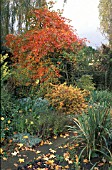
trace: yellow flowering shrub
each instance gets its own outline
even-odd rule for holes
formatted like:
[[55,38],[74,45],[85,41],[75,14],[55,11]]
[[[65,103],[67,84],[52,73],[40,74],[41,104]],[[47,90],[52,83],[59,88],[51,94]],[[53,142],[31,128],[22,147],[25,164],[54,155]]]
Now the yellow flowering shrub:
[[49,101],[52,106],[56,108],[56,109],[62,113],[65,112],[63,113],[70,114],[81,114],[83,110],[84,111],[87,107],[87,103],[85,99],[85,98],[89,93],[87,91],[83,90],[83,91],[78,88],[74,88],[74,87],[70,85],[71,86],[67,86],[64,82],[64,84],[58,85],[53,85],[51,91],[47,94],[45,96]]

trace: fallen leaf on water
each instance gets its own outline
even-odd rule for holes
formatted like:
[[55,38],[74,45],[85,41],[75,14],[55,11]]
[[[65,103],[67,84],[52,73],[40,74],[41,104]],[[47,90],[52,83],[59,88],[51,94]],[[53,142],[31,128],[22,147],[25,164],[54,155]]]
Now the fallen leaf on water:
[[24,159],[20,158],[19,157],[19,162],[22,163],[24,162]]
[[50,152],[55,153],[56,151],[50,148],[50,150],[49,148]]

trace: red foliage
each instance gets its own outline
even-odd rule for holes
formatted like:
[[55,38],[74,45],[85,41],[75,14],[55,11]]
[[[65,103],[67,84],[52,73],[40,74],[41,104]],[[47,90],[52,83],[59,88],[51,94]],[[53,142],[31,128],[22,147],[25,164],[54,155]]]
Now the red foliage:
[[[42,78],[45,74],[49,74],[50,64],[51,61],[47,59],[46,61],[45,57],[47,56],[51,53],[55,52],[59,52],[61,53],[64,49],[65,51],[69,50],[74,51],[74,52],[82,46],[85,41],[84,39],[79,39],[72,29],[72,28],[69,24],[69,20],[65,19],[65,18],[60,16],[57,12],[52,12],[47,9],[47,8],[41,9],[35,9],[32,13],[29,20],[30,24],[30,30],[29,30],[21,35],[16,36],[12,35],[7,35],[6,37],[6,41],[7,39],[6,45],[12,49],[14,56],[14,61],[19,64],[23,67],[27,67],[28,69],[32,71],[32,77],[33,79]],[[59,76],[58,70],[55,68],[54,70],[56,74],[56,77]]]

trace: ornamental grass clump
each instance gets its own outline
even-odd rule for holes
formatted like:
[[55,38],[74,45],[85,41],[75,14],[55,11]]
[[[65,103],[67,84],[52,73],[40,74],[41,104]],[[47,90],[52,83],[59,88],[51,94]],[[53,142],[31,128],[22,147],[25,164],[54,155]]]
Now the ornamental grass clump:
[[75,117],[74,120],[74,126],[72,127],[69,126],[69,130],[74,132],[78,134],[74,136],[74,141],[79,143],[82,144],[82,142],[85,146],[82,151],[81,154],[85,151],[84,153],[86,153],[90,161],[91,156],[95,155],[95,153],[99,153],[101,154],[110,160],[112,157],[110,150],[111,143],[112,139],[112,123],[111,125],[112,116],[109,109],[106,108],[108,107],[102,106],[104,107],[100,107],[88,108],[88,114],[83,113],[82,115],[79,115],[77,119]]
[[81,114],[83,110],[84,111],[87,107],[87,103],[85,99],[85,98],[88,94],[89,93],[84,90],[82,91],[78,88],[74,88],[74,87],[70,85],[71,86],[67,86],[64,82],[64,84],[56,85],[51,86],[53,87],[49,93],[44,96],[49,100],[49,101],[52,106],[57,109],[60,113],[73,114]]

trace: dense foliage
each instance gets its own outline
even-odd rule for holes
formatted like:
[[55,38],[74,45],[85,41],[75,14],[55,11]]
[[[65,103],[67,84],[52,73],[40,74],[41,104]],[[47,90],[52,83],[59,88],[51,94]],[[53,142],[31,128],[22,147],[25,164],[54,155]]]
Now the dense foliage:
[[62,85],[55,85],[48,94],[46,94],[47,99],[50,101],[51,105],[57,109],[60,113],[75,114],[81,114],[83,110],[84,111],[87,107],[87,104],[84,98],[85,97],[90,93],[87,91],[82,91],[78,88],[75,88],[70,85],[69,87],[64,84],[60,84]]
[[[70,25],[68,24],[67,23],[67,19],[66,19],[62,17],[56,12],[51,12],[46,8],[41,8],[43,9],[33,10],[33,14],[30,18],[30,24],[32,27],[30,30],[22,34],[17,36],[11,35],[7,35],[6,40],[7,40],[6,45],[11,48],[14,56],[13,60],[17,69],[18,67],[21,74],[24,69],[24,74],[26,74],[30,79],[36,81],[34,80],[39,79],[41,81],[45,81],[46,79],[51,78],[55,75],[55,77],[59,77],[59,68],[58,68],[62,61],[64,60],[62,55],[61,55],[63,51],[64,50],[68,52],[71,50],[75,53],[80,49],[84,42],[84,40],[78,38],[78,37],[73,31]],[[70,57],[69,59],[68,56],[64,56],[67,61],[70,61]],[[54,63],[54,58],[58,59],[56,63]],[[57,56],[53,54],[57,52]]]

